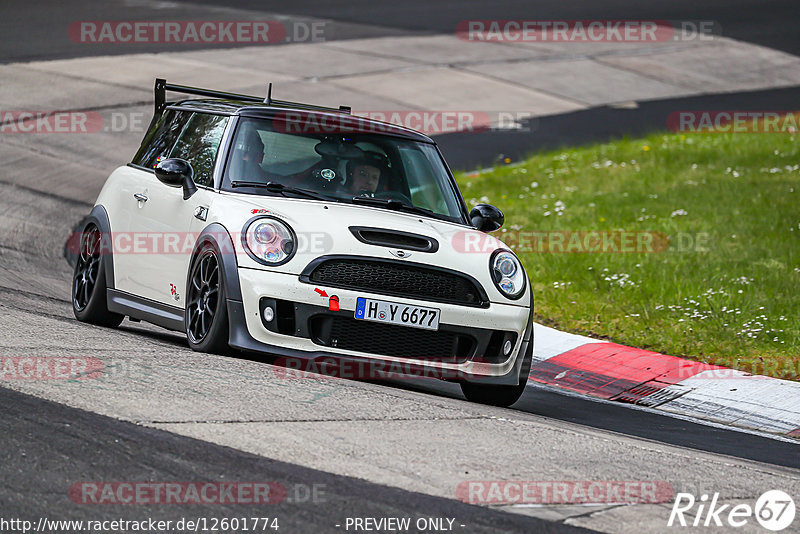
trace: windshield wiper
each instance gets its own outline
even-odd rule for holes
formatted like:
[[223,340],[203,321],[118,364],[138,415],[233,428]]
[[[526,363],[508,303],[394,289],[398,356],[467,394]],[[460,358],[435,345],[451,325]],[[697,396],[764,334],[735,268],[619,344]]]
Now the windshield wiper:
[[295,194],[318,200],[338,200],[333,197],[324,195],[313,191],[289,186],[276,182],[235,181],[231,181],[231,185],[233,188],[242,187],[256,187],[263,188],[270,192],[282,194],[284,197],[287,194]]
[[353,203],[358,204],[363,204],[377,206],[398,211],[405,211],[413,213],[416,213],[437,218],[435,212],[429,209],[415,206],[407,204],[399,200],[393,199],[384,199],[380,198],[356,196],[352,198]]

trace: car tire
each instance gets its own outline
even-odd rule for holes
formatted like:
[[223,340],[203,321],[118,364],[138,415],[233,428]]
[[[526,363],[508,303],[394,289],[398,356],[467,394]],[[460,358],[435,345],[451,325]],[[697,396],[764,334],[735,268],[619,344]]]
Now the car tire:
[[502,407],[508,407],[517,402],[524,392],[528,379],[532,359],[533,347],[533,339],[531,339],[528,345],[520,372],[519,383],[516,385],[499,385],[481,384],[466,382],[460,384],[462,392],[468,401],[484,404]]
[[219,253],[212,245],[206,244],[200,249],[189,272],[185,313],[185,328],[189,344],[192,349],[199,352],[221,354],[227,352],[229,348],[228,343],[229,329],[225,287]]
[[101,326],[116,327],[124,320],[124,315],[108,311],[107,303],[107,290],[105,261],[111,261],[111,257],[102,251],[102,235],[97,226],[89,223],[80,234],[79,249],[77,253],[71,291],[74,316],[80,321]]

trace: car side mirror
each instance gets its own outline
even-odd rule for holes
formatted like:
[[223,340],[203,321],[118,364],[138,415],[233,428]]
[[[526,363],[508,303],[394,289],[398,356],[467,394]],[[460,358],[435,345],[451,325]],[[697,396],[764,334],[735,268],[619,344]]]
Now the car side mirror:
[[470,212],[470,219],[473,226],[477,229],[484,232],[492,232],[501,228],[504,222],[504,215],[497,207],[487,204],[477,204]]
[[162,160],[158,163],[155,169],[155,174],[158,180],[168,186],[173,187],[183,187],[183,199],[188,200],[197,190],[192,178],[193,176],[193,170],[189,162],[185,160],[177,158],[170,158]]

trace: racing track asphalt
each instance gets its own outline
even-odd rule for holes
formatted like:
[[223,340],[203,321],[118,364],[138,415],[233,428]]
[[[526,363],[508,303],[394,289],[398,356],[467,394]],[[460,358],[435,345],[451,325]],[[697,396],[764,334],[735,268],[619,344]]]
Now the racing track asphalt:
[[[648,2],[629,0],[579,0],[568,2],[560,0],[511,0],[443,2],[420,0],[397,2],[385,0],[355,0],[346,2],[330,2],[323,0],[299,0],[288,2],[281,0],[199,0],[168,2],[145,0],[126,2],[108,2],[101,0],[81,0],[77,2],[61,2],[57,0],[43,0],[38,2],[5,2],[0,27],[3,43],[0,62],[19,61],[176,50],[172,44],[125,45],[121,44],[89,45],[72,42],[68,37],[65,26],[72,22],[86,20],[246,20],[277,18],[284,22],[330,21],[324,36],[330,40],[410,34],[454,33],[458,21],[474,19],[568,19],[573,20],[604,19],[713,21],[723,35],[800,55],[800,43],[795,30],[800,24],[800,13],[794,0],[711,0],[700,2],[693,0],[656,0]],[[228,45],[202,45],[206,48],[230,47]],[[197,45],[186,45],[185,50],[199,49]]]
[[[500,533],[505,532],[579,533],[592,531],[517,514],[509,514],[439,497],[434,497],[331,474],[124,422],[0,388],[0,416],[4,435],[0,463],[0,476],[4,482],[0,495],[0,518],[30,520],[35,524],[40,517],[63,520],[143,520],[149,517],[162,521],[186,518],[222,518],[263,517],[278,518],[280,532],[344,532],[347,517],[411,517],[413,523],[418,518],[454,518],[454,532]],[[74,504],[69,495],[70,487],[76,483],[97,481],[138,482],[241,482],[280,483],[286,490],[286,500],[278,504],[151,505],[123,504]]]
[[786,88],[730,93],[711,94],[689,97],[652,100],[637,103],[631,108],[603,106],[572,112],[530,119],[522,124],[521,130],[452,133],[436,136],[436,140],[452,168],[471,169],[493,166],[506,157],[516,162],[535,152],[609,141],[626,137],[636,137],[665,130],[668,116],[678,110],[735,110],[740,111],[789,110],[797,109],[800,98],[800,86]]
[[[797,469],[800,468],[800,455],[796,441],[778,440],[766,436],[665,415],[646,408],[636,408],[616,402],[599,400],[564,392],[553,387],[529,384],[523,396],[511,409],[552,419],[668,444]],[[455,386],[441,384],[434,386],[423,383],[415,383],[416,389],[461,399],[459,389]],[[410,387],[404,384],[393,384],[397,387]]]

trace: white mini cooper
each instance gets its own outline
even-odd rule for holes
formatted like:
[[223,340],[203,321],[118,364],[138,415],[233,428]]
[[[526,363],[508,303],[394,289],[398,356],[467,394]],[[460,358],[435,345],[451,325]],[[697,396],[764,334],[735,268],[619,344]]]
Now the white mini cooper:
[[[469,213],[455,181],[433,140],[415,131],[350,115],[349,108],[334,109],[276,100],[256,97],[174,85],[158,78],[155,87],[155,115],[134,160],[109,176],[90,215],[82,223],[72,289],[73,312],[80,321],[117,327],[125,316],[186,333],[192,350],[222,353],[231,347],[304,362],[325,358],[399,372],[406,376],[430,376],[459,382],[467,399],[497,405],[512,405],[524,391],[533,353],[532,296],[529,281],[518,258],[500,242],[485,234],[501,227],[504,215],[495,207],[480,204]],[[205,98],[166,101],[166,90]]]

